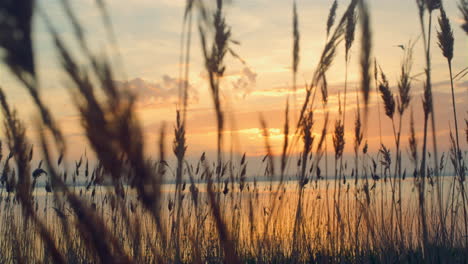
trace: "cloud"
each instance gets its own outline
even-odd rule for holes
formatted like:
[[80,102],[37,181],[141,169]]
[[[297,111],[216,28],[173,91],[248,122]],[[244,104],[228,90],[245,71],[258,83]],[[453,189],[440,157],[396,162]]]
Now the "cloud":
[[257,82],[257,73],[253,72],[249,67],[244,67],[241,72],[237,75],[235,80],[231,82],[234,89],[234,91],[238,92],[242,98],[244,98],[251,93],[253,89],[254,89]]
[[[258,74],[249,67],[245,66],[242,70],[238,70],[226,71],[223,76],[223,81],[224,79],[226,85],[230,83],[230,86],[225,86],[232,90],[237,99],[243,99],[254,91],[256,84]],[[202,71],[199,75],[200,79],[204,80],[208,82],[209,78],[207,71]]]
[[[281,86],[282,87],[266,88],[268,89],[257,90],[252,93],[253,95],[269,97],[284,97],[290,94],[291,95],[295,93],[291,87]],[[303,87],[297,87],[297,89],[296,93],[299,94],[304,94],[305,92],[305,88]]]
[[[432,83],[432,86],[435,91],[446,92],[450,92],[450,81],[446,80],[445,81],[441,81]],[[457,91],[457,88],[468,88],[468,81],[464,81],[460,80],[460,81],[457,82],[456,80],[454,83],[455,93],[461,93],[465,92],[461,89],[458,90],[460,91]]]
[[[152,82],[137,78],[126,82],[120,81],[116,81],[117,85],[121,87],[127,87],[129,90],[137,95],[137,102],[140,107],[168,107],[177,104],[179,100],[179,87],[186,84],[185,81],[165,75],[163,75],[161,80],[157,82]],[[197,90],[190,84],[188,85],[189,95],[189,102],[194,103],[198,102],[199,99]]]
[[242,98],[244,98],[252,92],[256,85],[257,74],[248,67],[244,67],[242,71],[239,73],[234,81],[232,81],[232,85],[234,89],[234,91],[238,92]]

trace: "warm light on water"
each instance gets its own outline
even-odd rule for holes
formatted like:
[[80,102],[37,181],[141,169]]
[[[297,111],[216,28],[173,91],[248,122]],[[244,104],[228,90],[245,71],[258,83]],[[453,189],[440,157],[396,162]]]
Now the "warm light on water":
[[[333,180],[325,180],[313,181],[306,185],[303,194],[301,226],[295,227],[296,216],[299,195],[297,181],[287,181],[280,185],[277,181],[247,182],[243,191],[239,191],[239,184],[229,182],[226,189],[224,183],[214,185],[222,216],[236,243],[239,250],[248,255],[254,253],[252,246],[265,245],[265,249],[286,253],[291,251],[293,238],[299,228],[305,242],[302,246],[306,248],[310,246],[324,248],[333,252],[340,245],[352,251],[357,243],[369,248],[380,247],[382,242],[402,236],[402,242],[408,247],[418,247],[420,243],[418,215],[418,194],[414,179],[410,178],[402,181],[401,201],[395,192],[396,206],[392,203],[392,188],[389,179],[376,181],[369,180],[369,191],[366,195],[364,180],[360,179],[356,188],[353,178],[344,184]],[[91,187],[88,191],[84,186],[69,187],[103,218],[112,233],[121,238],[126,248],[131,251],[134,242],[130,233],[119,234],[126,221],[122,215],[114,213],[117,206],[124,206],[130,220],[138,222],[145,237],[140,238],[142,243],[160,243],[153,221],[148,212],[139,206],[135,192],[126,185],[125,189],[126,195],[120,202],[112,195],[113,188],[102,186]],[[216,227],[212,217],[207,195],[207,185],[203,183],[195,183],[198,192],[196,205],[194,198],[194,188],[187,183],[184,190],[181,212],[181,239],[182,251],[190,255],[195,241],[200,247],[201,252],[208,254],[217,238]],[[38,215],[50,229],[57,240],[64,239],[61,219],[71,223],[76,218],[68,206],[56,201],[53,195],[40,187],[34,189],[34,201]],[[175,220],[175,184],[163,184],[162,189],[162,199],[160,203],[160,219],[167,232],[167,237],[171,239],[171,227]],[[7,218],[12,218],[19,228],[24,220],[19,205],[13,200],[14,194],[7,195],[2,188],[2,209],[0,214],[5,223]],[[458,207],[461,197],[451,197],[451,192],[456,177],[442,177],[443,203],[447,208]],[[460,214],[455,215],[456,219],[451,219],[452,214],[445,214],[447,223],[452,223],[453,229],[448,229],[455,245],[461,243],[462,218]],[[427,191],[427,218],[429,222],[437,219],[436,189],[428,184]],[[38,237],[35,250],[40,254],[41,243]],[[76,230],[71,229],[69,236],[74,237]],[[3,224],[0,228],[7,229],[12,227]],[[401,215],[397,210],[401,203]]]

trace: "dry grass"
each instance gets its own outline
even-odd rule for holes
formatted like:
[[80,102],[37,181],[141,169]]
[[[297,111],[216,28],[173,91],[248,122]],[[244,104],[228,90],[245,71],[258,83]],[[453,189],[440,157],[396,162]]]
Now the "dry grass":
[[[466,185],[466,156],[460,147],[451,64],[455,53],[451,25],[440,1],[417,0],[426,61],[423,103],[424,123],[422,144],[417,140],[413,110],[412,89],[413,42],[406,45],[394,96],[389,80],[376,63],[372,64],[372,34],[371,13],[365,0],[352,0],[342,15],[338,16],[338,1],[333,2],[326,22],[326,41],[302,103],[294,132],[289,127],[291,111],[286,97],[282,154],[273,153],[266,120],[261,118],[266,153],[262,165],[264,178],[249,174],[246,154],[237,160],[224,158],[223,140],[226,112],[222,98],[222,80],[226,70],[225,57],[241,58],[232,50],[232,33],[224,14],[225,1],[217,0],[212,7],[199,0],[187,1],[182,32],[180,61],[187,66],[178,73],[185,82],[180,88],[180,99],[175,123],[172,150],[177,162],[174,169],[169,166],[164,144],[166,133],[162,125],[157,160],[144,155],[146,147],[141,126],[135,112],[135,95],[126,87],[118,87],[114,84],[116,68],[108,59],[89,50],[87,36],[68,1],[62,1],[64,13],[71,23],[78,49],[72,51],[57,32],[55,23],[33,7],[31,0],[0,3],[0,14],[16,22],[11,24],[1,20],[0,27],[4,32],[20,33],[21,38],[0,37],[0,46],[5,50],[5,63],[25,86],[41,113],[41,122],[36,123],[41,144],[39,158],[27,140],[24,126],[8,103],[4,92],[0,88],[0,100],[9,155],[4,158],[0,141],[0,162],[1,168],[0,209],[0,263],[9,263],[311,263],[466,262],[468,249]],[[45,21],[63,69],[69,80],[68,87],[96,162],[89,160],[87,152],[71,169],[66,166],[67,154],[62,134],[39,94],[34,58],[31,18],[35,11]],[[192,23],[193,16],[199,16],[199,31],[217,125],[217,162],[210,162],[204,153],[194,165],[187,160],[186,118]],[[441,178],[446,162],[438,160],[435,136],[435,126],[431,79],[431,18],[440,9],[438,44],[448,63],[452,87],[455,133],[450,135],[451,148],[449,157],[456,176]],[[347,143],[345,121],[348,65],[358,23],[361,35],[359,64],[361,83],[353,129],[354,164],[343,163],[344,148]],[[378,154],[369,153],[367,144],[368,106],[371,99],[372,77],[382,98],[386,116],[392,120],[395,142],[394,148],[382,144]],[[343,41],[346,67],[343,110],[333,116],[328,106],[328,86],[326,77]],[[300,34],[298,9],[294,1],[292,19],[292,78],[295,91],[300,57]],[[323,174],[323,156],[326,166],[328,121],[335,119],[332,134],[335,165],[334,180]],[[409,107],[412,111],[409,126],[409,157],[414,168],[402,168],[401,136],[404,130],[403,117]],[[318,88],[321,93],[325,119],[317,137],[314,102]],[[106,6],[101,0],[97,4],[111,42],[117,43]],[[434,163],[429,162],[427,141],[430,120],[432,122]],[[459,7],[466,19],[466,3],[462,0]],[[280,171],[275,170],[276,155],[280,156]],[[174,184],[163,184],[172,172]],[[83,55],[87,63],[78,63],[77,57]],[[413,177],[406,176],[406,170],[413,171]],[[426,13],[429,17],[428,26],[424,23]],[[32,166],[36,159],[42,159],[37,166]],[[359,102],[364,102],[364,117]],[[292,155],[293,151],[300,151],[300,156]]]

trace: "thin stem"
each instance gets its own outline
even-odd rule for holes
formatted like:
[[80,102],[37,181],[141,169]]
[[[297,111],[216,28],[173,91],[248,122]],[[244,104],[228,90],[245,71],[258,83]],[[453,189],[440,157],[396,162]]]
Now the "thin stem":
[[[458,168],[460,169],[456,171],[456,175],[458,172],[460,170],[462,165],[461,162],[461,151],[459,143],[458,124],[457,118],[456,107],[454,92],[453,78],[452,65],[451,60],[448,60],[448,63],[450,75],[451,88],[452,98],[452,102],[454,118],[455,125],[456,143],[456,161],[458,164]],[[460,179],[462,194],[463,203],[464,217],[465,240],[465,247],[468,246],[468,229],[466,203],[464,192],[464,187],[462,179]],[[462,177],[462,174],[458,176]]]
[[422,163],[421,161],[420,179],[421,183],[419,183],[419,195],[420,213],[423,241],[423,252],[425,258],[427,253],[428,247],[428,238],[426,218],[425,201],[425,170],[426,156],[425,154],[427,150],[427,135],[428,115],[425,113],[424,126],[423,152]]
[[448,63],[450,75],[451,88],[452,98],[452,102],[453,110],[455,125],[456,142],[457,152],[457,161],[459,162],[460,160],[458,156],[459,154],[460,156],[460,151],[461,151],[459,143],[458,124],[457,118],[456,107],[454,92],[454,89],[452,73],[452,64],[450,60],[448,60]]

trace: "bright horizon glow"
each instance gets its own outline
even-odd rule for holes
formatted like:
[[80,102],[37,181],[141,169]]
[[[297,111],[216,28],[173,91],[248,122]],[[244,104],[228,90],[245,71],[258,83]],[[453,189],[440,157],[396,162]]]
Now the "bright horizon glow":
[[[294,121],[304,99],[304,83],[309,82],[325,41],[325,21],[332,1],[297,1],[301,39],[301,51],[296,102],[291,88],[292,22],[292,1],[257,0],[253,1],[234,1],[227,9],[227,21],[232,27],[233,37],[242,45],[233,47],[246,62],[246,66],[231,57],[226,61],[227,71],[222,84],[224,107],[227,116],[224,147],[226,153],[230,153],[231,131],[234,138],[235,152],[254,157],[263,156],[266,152],[259,119],[260,114],[266,119],[271,136],[270,141],[274,153],[279,156],[282,147],[285,103],[289,95],[291,109],[290,120],[291,131],[295,129]],[[108,1],[108,6],[117,36],[118,52],[108,42],[97,10],[93,1],[81,0],[72,3],[96,52],[106,52],[118,70],[118,81],[129,81],[139,97],[138,112],[147,140],[147,153],[156,154],[157,139],[161,125],[165,123],[168,130],[167,146],[170,153],[178,94],[180,42],[182,18],[185,1],[157,1],[141,0],[133,2],[118,0]],[[395,94],[400,62],[404,53],[396,46],[419,38],[420,30],[415,1],[388,1],[374,0],[370,3],[375,56],[386,73]],[[37,16],[35,29],[36,51],[43,98],[48,104],[62,128],[68,143],[71,157],[77,158],[84,152],[85,138],[80,129],[79,117],[74,109],[67,90],[68,80],[61,71],[50,37],[41,18]],[[189,157],[196,158],[204,151],[214,152],[216,148],[216,128],[214,112],[201,57],[201,50],[195,26],[191,50],[192,55],[190,67],[190,100],[187,132]],[[436,32],[438,25],[434,23],[432,40],[433,80],[438,141],[440,152],[447,151],[449,146],[449,127],[453,127],[447,65],[436,43]],[[356,110],[356,93],[359,89],[359,30],[351,54],[348,85],[345,155],[352,155],[354,121]],[[23,120],[32,121],[38,116],[28,94],[2,64],[1,85],[5,90],[9,99],[18,110]],[[329,80],[329,102],[330,118],[328,132],[332,132],[338,107],[338,94],[343,95],[344,69],[344,54],[342,46],[327,76]],[[468,66],[467,38],[460,28],[459,15],[455,1],[445,1],[445,7],[453,27],[455,39],[455,57],[453,63],[454,73]],[[380,142],[377,99],[382,104],[373,87],[369,109],[367,140],[370,152],[374,153],[379,149]],[[72,31],[68,23],[58,23],[65,20],[58,0],[45,0],[38,3],[59,26],[58,31],[72,44]],[[416,131],[420,140],[422,132],[422,110],[421,106],[422,82],[414,80],[412,90],[412,107],[416,122]],[[467,116],[467,97],[468,81],[466,77],[455,83],[460,127]],[[382,142],[393,149],[394,141],[391,123],[381,108]],[[424,71],[424,65],[421,40],[415,47],[413,75]],[[316,106],[314,132],[318,138],[323,125],[324,113],[317,99]],[[408,110],[404,118],[402,132],[403,153],[405,156],[410,114]],[[28,122],[30,140],[38,146],[34,122]],[[342,13],[347,2],[339,1],[338,17]],[[332,155],[332,141],[330,133],[327,140],[328,152]],[[466,149],[466,140],[461,140],[461,148]]]

